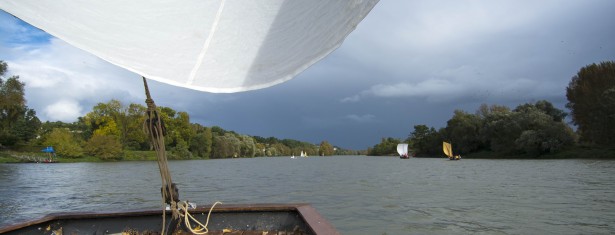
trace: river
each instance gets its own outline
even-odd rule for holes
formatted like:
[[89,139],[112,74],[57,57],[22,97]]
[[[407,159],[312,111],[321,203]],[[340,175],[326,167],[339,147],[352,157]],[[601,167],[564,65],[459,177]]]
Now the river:
[[[229,204],[238,203],[280,203],[303,202],[310,203],[343,234],[393,235],[398,234],[615,234],[615,160],[483,160],[465,159],[460,161],[414,158],[406,160],[392,157],[336,156],[332,157],[313,157],[292,159],[288,157],[181,161],[170,161],[171,173],[180,190],[180,198],[204,205],[219,201]],[[0,164],[0,226],[37,218],[53,212],[86,211],[109,211],[139,209],[155,209],[160,207],[160,178],[156,162],[118,162],[114,163],[15,164]]]

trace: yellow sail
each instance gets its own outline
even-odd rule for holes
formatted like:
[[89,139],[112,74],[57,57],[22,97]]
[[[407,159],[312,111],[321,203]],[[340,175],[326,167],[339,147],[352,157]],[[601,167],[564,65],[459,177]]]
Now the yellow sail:
[[452,147],[450,143],[444,142],[443,143],[443,148],[444,154],[450,158],[453,157],[452,151]]

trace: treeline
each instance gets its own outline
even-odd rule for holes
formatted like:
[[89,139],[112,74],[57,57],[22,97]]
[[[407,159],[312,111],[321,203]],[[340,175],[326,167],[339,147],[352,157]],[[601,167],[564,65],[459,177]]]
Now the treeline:
[[368,155],[396,155],[396,145],[405,141],[418,156],[443,156],[442,149],[442,141],[452,142],[454,154],[467,154],[486,151],[498,156],[527,156],[536,157],[565,150],[567,147],[576,146],[611,148],[615,147],[615,133],[613,129],[615,125],[615,62],[610,61],[585,66],[573,77],[566,90],[566,94],[568,101],[566,107],[570,109],[573,123],[578,127],[576,133],[564,120],[568,114],[556,108],[549,102],[544,100],[533,103],[522,104],[511,110],[506,106],[482,104],[474,114],[458,110],[454,111],[453,117],[447,121],[446,127],[438,129],[424,125],[415,125],[407,139],[383,138],[381,142],[368,150]]
[[24,84],[19,81],[19,76],[12,76],[6,79],[3,79],[8,67],[6,63],[0,60],[0,146],[14,144],[18,142],[22,142],[36,137],[36,132],[41,124],[40,120],[36,117],[36,112],[32,109],[28,108],[24,95]]
[[[491,151],[500,155],[520,155],[539,156],[544,154],[557,152],[574,143],[576,136],[573,130],[563,121],[566,115],[563,111],[554,108],[552,104],[543,100],[532,104],[528,103],[518,106],[512,110],[505,106],[494,105],[490,106],[483,104],[473,115],[460,110],[455,111],[453,117],[447,121],[446,127],[437,129],[423,125],[415,125],[414,129],[405,141],[418,156],[442,156],[442,141],[452,142],[454,154],[465,154],[483,151]],[[384,155],[395,153],[396,145],[402,141],[392,138],[385,138],[369,152],[373,155]]]
[[[85,156],[94,156],[104,160],[119,160],[123,158],[126,150],[139,151],[148,151],[152,149],[148,137],[143,130],[147,106],[133,103],[126,105],[117,100],[112,100],[106,103],[99,103],[88,113],[73,123],[55,122],[41,122],[36,116],[36,112],[26,106],[24,95],[25,84],[19,81],[19,76],[12,76],[5,81],[0,78],[0,148],[14,148],[19,145],[21,149],[28,149],[32,151],[44,146],[53,146],[60,157],[77,158]],[[165,148],[170,159],[195,159],[299,155],[302,151],[311,156],[322,156],[356,154],[356,152],[335,147],[326,141],[322,141],[319,145],[288,139],[267,138],[244,135],[215,126],[206,127],[196,123],[191,123],[189,114],[166,107],[158,107],[162,119],[166,127]],[[0,60],[0,76],[4,75],[8,68],[7,64]]]
[[[61,157],[76,158],[87,156],[95,156],[104,160],[121,160],[125,150],[142,151],[152,150],[148,137],[143,130],[143,125],[147,108],[143,105],[132,103],[126,106],[116,100],[112,100],[106,103],[98,103],[93,110],[73,123],[55,122],[45,122],[40,125],[38,138],[31,139],[26,145],[41,146],[53,146]],[[344,150],[334,151],[334,147],[326,141],[322,141],[320,145],[288,139],[266,138],[241,134],[226,130],[218,126],[208,127],[195,123],[190,123],[189,113],[176,111],[168,107],[159,107],[160,114],[166,127],[165,146],[169,159],[199,159],[222,158],[299,155],[301,151],[313,156],[328,156],[336,154],[344,154]]]

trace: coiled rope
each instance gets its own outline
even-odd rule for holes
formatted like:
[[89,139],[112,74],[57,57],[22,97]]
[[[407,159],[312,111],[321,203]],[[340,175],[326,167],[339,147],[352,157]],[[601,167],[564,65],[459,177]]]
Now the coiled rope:
[[[209,222],[210,217],[214,207],[218,204],[221,204],[221,202],[217,201],[212,205],[208,213],[207,217],[206,222],[204,225],[201,223],[188,212],[189,206],[188,202],[184,201],[184,202],[179,203],[179,206],[180,214],[182,214],[184,221],[186,229],[187,228],[194,234],[200,234],[198,235],[207,234],[209,231],[207,227]],[[199,227],[193,229],[190,221],[192,221],[196,223]],[[183,209],[183,215],[181,211],[182,211]]]

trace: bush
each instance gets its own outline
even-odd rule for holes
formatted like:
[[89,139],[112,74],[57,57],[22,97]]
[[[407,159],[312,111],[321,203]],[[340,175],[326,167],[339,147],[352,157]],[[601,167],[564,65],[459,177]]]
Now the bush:
[[51,146],[55,148],[56,154],[61,157],[72,158],[78,158],[83,156],[83,150],[80,144],[81,141],[74,136],[68,129],[64,128],[54,128],[50,133],[46,135],[44,143],[45,146]]
[[114,136],[104,135],[95,134],[87,143],[85,148],[86,154],[97,157],[103,160],[121,160],[123,157],[122,146],[118,139]]
[[192,159],[192,154],[189,150],[188,146],[186,142],[182,140],[179,140],[176,146],[170,149],[167,156],[170,159],[178,160],[185,159]]

